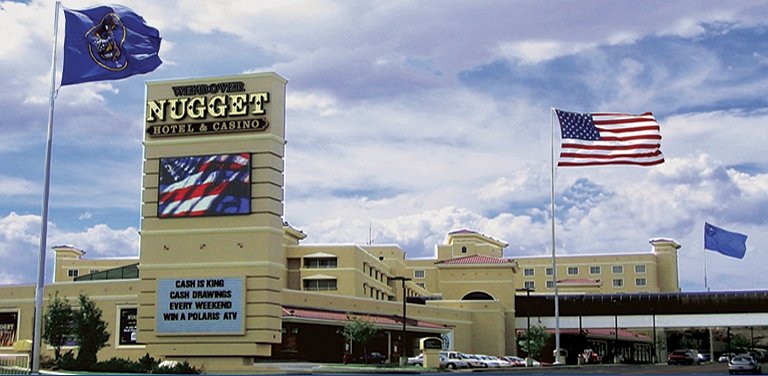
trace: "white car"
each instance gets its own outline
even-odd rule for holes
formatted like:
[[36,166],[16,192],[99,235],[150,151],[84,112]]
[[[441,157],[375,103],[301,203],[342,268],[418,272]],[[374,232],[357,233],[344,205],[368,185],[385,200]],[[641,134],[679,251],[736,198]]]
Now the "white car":
[[[443,355],[439,355],[439,367],[442,368],[451,369],[468,368],[469,366],[465,361],[458,359],[452,359],[447,357]],[[422,353],[419,356],[413,357],[408,358],[408,364],[410,365],[424,367],[424,357]]]
[[478,359],[486,364],[488,368],[499,368],[501,367],[501,363],[498,359],[494,359],[489,356],[480,354],[475,354],[475,355]]
[[513,363],[503,358],[498,357],[494,356],[488,356],[493,360],[498,361],[500,365],[500,367],[505,368],[514,367]]

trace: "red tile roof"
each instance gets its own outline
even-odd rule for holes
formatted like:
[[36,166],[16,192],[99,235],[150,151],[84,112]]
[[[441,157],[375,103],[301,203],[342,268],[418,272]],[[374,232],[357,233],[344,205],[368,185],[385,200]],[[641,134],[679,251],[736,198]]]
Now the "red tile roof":
[[497,264],[514,263],[514,261],[510,259],[483,255],[470,255],[436,262],[436,264],[458,265],[459,264]]
[[[378,325],[393,326],[402,326],[402,318],[397,316],[361,314],[324,310],[302,308],[286,306],[282,307],[282,318],[296,318],[329,321],[336,321],[343,322],[348,321],[350,317],[358,317],[372,322]],[[407,318],[406,325],[421,328],[444,329],[445,326],[424,321]]]

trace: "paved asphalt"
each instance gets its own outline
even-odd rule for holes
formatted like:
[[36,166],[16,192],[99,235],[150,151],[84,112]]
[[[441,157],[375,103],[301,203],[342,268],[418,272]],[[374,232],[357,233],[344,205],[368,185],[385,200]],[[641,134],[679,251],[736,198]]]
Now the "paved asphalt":
[[506,375],[518,376],[529,375],[584,375],[588,374],[597,375],[704,375],[719,374],[724,375],[728,374],[728,366],[724,363],[712,363],[708,364],[689,366],[669,366],[665,364],[643,365],[599,365],[577,366],[565,366],[534,368],[518,368],[499,370],[466,370],[448,371],[436,373],[430,372],[420,372],[412,369],[360,368],[351,367],[342,369],[333,367],[315,367],[307,372],[288,372],[286,373],[315,374],[343,374],[347,376],[358,375],[385,375],[415,373],[430,374],[440,374],[453,373],[479,376],[485,374],[489,376]]

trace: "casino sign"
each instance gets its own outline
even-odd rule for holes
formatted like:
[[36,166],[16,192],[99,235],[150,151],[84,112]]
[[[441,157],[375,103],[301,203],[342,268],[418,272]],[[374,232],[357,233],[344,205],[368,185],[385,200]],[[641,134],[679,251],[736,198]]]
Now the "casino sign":
[[171,87],[176,98],[148,100],[146,104],[146,131],[149,136],[173,136],[215,134],[222,133],[264,131],[269,125],[266,115],[266,105],[269,101],[269,92],[247,92],[244,81],[189,85]]

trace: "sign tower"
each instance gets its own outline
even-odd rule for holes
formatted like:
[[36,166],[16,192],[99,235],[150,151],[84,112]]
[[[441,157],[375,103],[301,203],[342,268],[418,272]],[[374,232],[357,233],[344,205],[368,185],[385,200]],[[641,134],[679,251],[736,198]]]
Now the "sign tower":
[[270,356],[272,344],[281,342],[281,291],[284,287],[285,255],[283,244],[283,205],[285,122],[285,79],[272,72],[222,77],[149,82],[146,88],[143,180],[140,240],[140,283],[138,317],[138,339],[153,356],[171,360],[187,360],[208,370],[231,370],[250,365],[254,356]]

